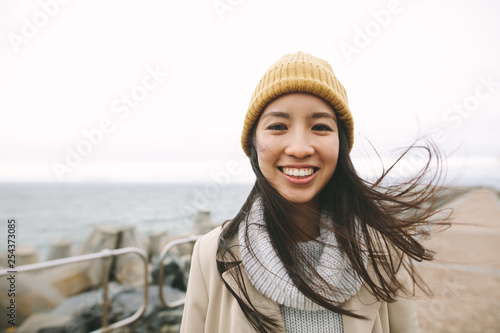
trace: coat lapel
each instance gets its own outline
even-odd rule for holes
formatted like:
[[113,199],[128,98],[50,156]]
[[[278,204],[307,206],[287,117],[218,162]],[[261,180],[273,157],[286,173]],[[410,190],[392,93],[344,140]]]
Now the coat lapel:
[[368,333],[373,331],[374,324],[379,315],[379,311],[381,303],[374,297],[363,284],[358,293],[342,305],[342,309],[351,311],[366,318],[366,320],[358,319],[344,315],[342,316],[343,320],[344,332],[347,333],[355,332],[357,333],[366,332]]
[[235,265],[222,274],[222,278],[232,290],[236,292],[238,296],[248,304],[244,295],[237,282],[241,279],[245,286],[249,297],[253,305],[258,311],[267,315],[274,319],[278,326],[275,331],[278,333],[286,333],[279,304],[257,291],[250,281],[241,261],[241,255],[238,241],[238,237],[234,237],[228,242],[228,246],[232,248],[236,258],[229,258],[226,256],[219,257],[218,260],[224,262],[228,265]]
[[278,304],[257,291],[250,281],[241,263],[221,274],[223,279],[238,295],[238,296],[248,304],[243,293],[239,287],[236,279],[242,279],[252,304],[259,312],[271,317],[278,325],[275,332],[280,333],[286,333],[283,320],[281,315],[281,311]]

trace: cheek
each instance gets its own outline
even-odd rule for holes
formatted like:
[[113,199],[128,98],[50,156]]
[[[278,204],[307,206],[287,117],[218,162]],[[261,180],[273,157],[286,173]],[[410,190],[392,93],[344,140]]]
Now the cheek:
[[277,162],[276,153],[270,146],[266,145],[264,140],[264,143],[262,143],[256,148],[257,154],[257,158],[259,165],[260,170],[266,179],[271,182],[270,177],[274,177],[274,172],[277,170],[275,166]]
[[260,161],[267,163],[275,159],[274,157],[278,156],[280,148],[279,141],[277,141],[275,137],[268,135],[256,135],[255,143],[256,145],[256,150],[258,155],[259,163],[260,165]]
[[330,165],[335,169],[338,160],[339,154],[339,144],[338,140],[333,140],[323,147],[323,157],[324,161]]
[[269,135],[266,135],[260,131],[257,131],[255,138],[256,148],[259,153],[264,150],[267,150],[268,148],[272,143],[270,140],[270,139]]
[[274,168],[275,159],[273,158],[274,154],[267,149],[263,149],[259,151],[258,152],[258,161],[261,171],[264,175],[268,174],[275,169]]
[[328,157],[328,159],[336,164],[338,159],[339,154],[338,147],[335,147],[335,149],[332,149]]

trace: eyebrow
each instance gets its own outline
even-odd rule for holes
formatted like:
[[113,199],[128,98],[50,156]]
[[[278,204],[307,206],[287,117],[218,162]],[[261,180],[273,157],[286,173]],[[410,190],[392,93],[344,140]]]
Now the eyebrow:
[[267,117],[271,117],[271,116],[283,118],[290,119],[290,117],[289,113],[278,111],[272,111],[262,116],[262,120],[263,119]]
[[[266,118],[267,117],[277,117],[281,118],[290,119],[290,114],[286,112],[278,111],[271,111],[263,116],[262,119]],[[336,119],[335,115],[325,112],[316,112],[311,115],[312,120],[313,119],[324,118],[329,118],[333,120],[337,123],[337,119]]]
[[311,118],[315,119],[320,118],[329,118],[334,120],[336,124],[337,121],[336,116],[326,112],[315,112],[317,113],[313,113]]

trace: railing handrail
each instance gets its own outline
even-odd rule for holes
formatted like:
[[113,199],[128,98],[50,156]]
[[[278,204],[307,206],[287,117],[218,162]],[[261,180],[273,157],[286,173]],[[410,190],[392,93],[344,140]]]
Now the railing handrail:
[[143,302],[137,311],[133,315],[112,324],[108,325],[107,311],[103,311],[103,327],[90,333],[105,333],[132,323],[141,317],[146,309],[148,301],[148,290],[149,286],[148,275],[148,261],[146,252],[139,248],[129,247],[111,250],[105,249],[96,253],[87,254],[37,263],[19,266],[14,269],[0,269],[0,276],[38,270],[69,264],[98,259],[108,259],[103,261],[104,268],[103,271],[103,309],[106,308],[107,303],[108,285],[109,267],[108,262],[111,257],[132,253],[137,254],[142,260],[144,264],[144,298]]
[[177,307],[185,303],[185,297],[179,300],[170,303],[164,298],[163,291],[163,287],[164,283],[163,282],[164,276],[163,263],[166,258],[166,256],[171,249],[175,246],[185,243],[195,242],[203,235],[192,235],[187,237],[174,240],[168,243],[162,250],[159,256],[159,284],[158,282],[159,288],[159,297],[164,306],[168,308],[172,308]]
[[[106,333],[118,328],[131,324],[142,316],[146,309],[148,301],[148,290],[149,286],[148,275],[148,262],[147,253],[142,249],[134,247],[128,247],[113,250],[105,249],[99,252],[88,254],[24,265],[19,266],[14,269],[0,269],[0,276],[25,272],[33,271],[82,262],[99,259],[103,259],[103,316],[102,320],[103,324],[101,328],[89,333]],[[108,293],[109,259],[112,257],[126,254],[135,253],[141,258],[144,264],[144,298],[143,302],[139,308],[133,315],[112,324],[108,325],[107,311]],[[185,243],[195,242],[203,235],[194,235],[171,241],[163,248],[159,256],[159,297],[164,306],[168,308],[173,308],[185,304],[185,297],[179,300],[170,303],[164,298],[163,291],[163,280],[164,276],[163,263],[169,251],[175,246]]]

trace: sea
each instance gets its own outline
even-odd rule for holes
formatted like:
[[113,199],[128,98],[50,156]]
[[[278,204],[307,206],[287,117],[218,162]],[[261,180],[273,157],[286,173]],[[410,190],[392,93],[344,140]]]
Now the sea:
[[40,262],[45,260],[54,241],[64,239],[71,241],[73,252],[90,235],[95,225],[100,224],[116,226],[134,225],[141,236],[145,237],[152,232],[166,230],[173,235],[181,234],[190,231],[196,214],[199,210],[209,210],[212,222],[219,223],[234,217],[245,201],[253,184],[227,184],[212,182],[205,183],[162,183],[158,184],[146,183],[0,183],[0,218],[4,221],[0,225],[0,253],[7,250],[8,219],[16,218],[16,246],[33,246],[37,249]]
[[[190,231],[193,225],[195,215],[200,210],[209,210],[212,222],[219,224],[235,216],[245,201],[252,187],[252,183],[218,183],[214,181],[201,183],[38,183],[34,182],[24,183],[0,183],[0,256],[7,250],[8,219],[16,218],[16,246],[32,246],[37,249],[39,261],[47,259],[52,242],[62,239],[71,241],[74,254],[79,246],[91,233],[95,225],[99,224],[117,226],[126,226],[133,225],[142,237],[146,238],[149,233],[166,230],[172,235],[182,234]],[[483,179],[479,178],[464,179],[452,185],[471,186],[485,186],[500,189],[500,178],[488,177]]]

